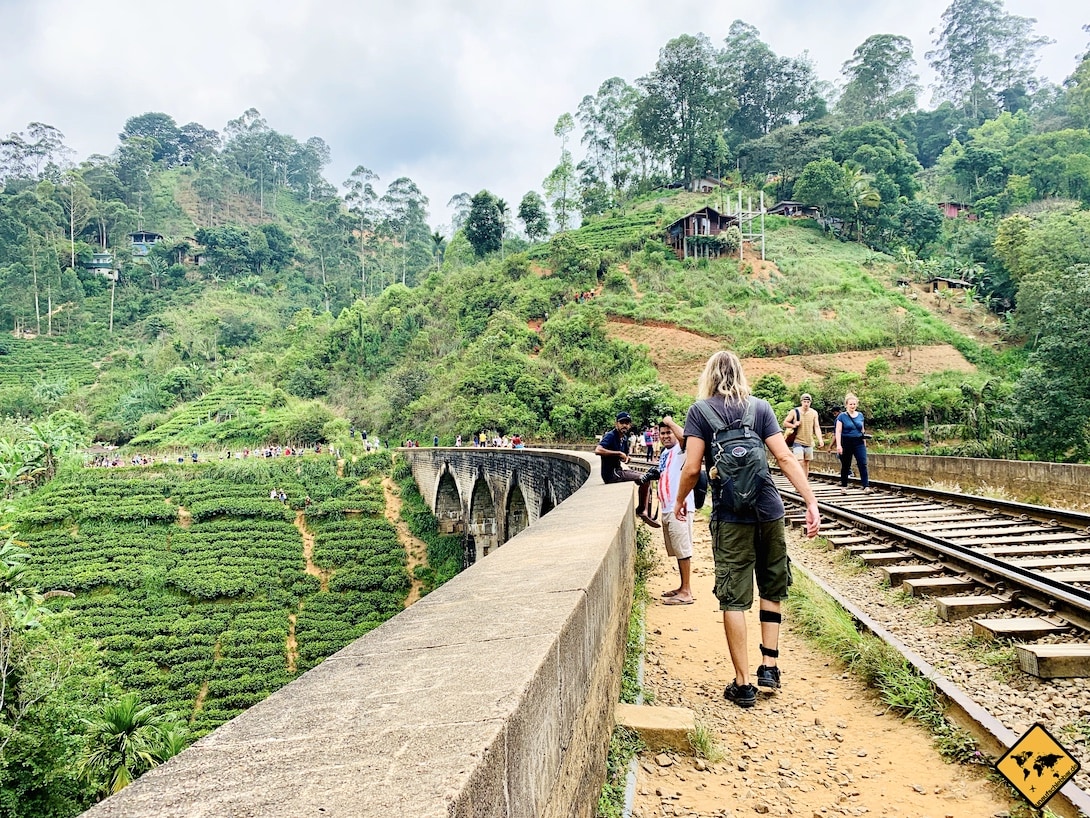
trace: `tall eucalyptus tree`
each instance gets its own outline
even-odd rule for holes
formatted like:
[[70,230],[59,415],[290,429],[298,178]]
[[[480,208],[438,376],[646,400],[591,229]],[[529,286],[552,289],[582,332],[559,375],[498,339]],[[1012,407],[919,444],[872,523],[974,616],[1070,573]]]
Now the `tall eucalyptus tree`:
[[728,90],[725,76],[718,63],[716,52],[708,38],[700,33],[696,36],[684,35],[669,41],[660,51],[655,70],[636,81],[645,93],[636,110],[636,117],[642,137],[646,143],[659,149],[667,156],[675,176],[687,182],[714,168],[710,166],[709,156],[717,149],[716,137],[721,136],[736,105]]
[[855,51],[852,58],[844,63],[841,72],[847,81],[836,107],[853,125],[876,120],[892,121],[917,109],[917,95],[920,90],[918,75],[914,71],[915,62],[911,40],[903,35],[879,34],[868,37]]
[[1038,51],[1052,40],[1033,34],[1035,19],[1005,13],[1002,0],[954,0],[942,15],[942,26],[934,42],[935,48],[925,55],[938,76],[934,94],[938,100],[948,100],[966,109],[976,125],[995,114],[1006,96],[1018,89],[1025,91],[1033,90],[1038,82],[1034,72],[1039,61]]

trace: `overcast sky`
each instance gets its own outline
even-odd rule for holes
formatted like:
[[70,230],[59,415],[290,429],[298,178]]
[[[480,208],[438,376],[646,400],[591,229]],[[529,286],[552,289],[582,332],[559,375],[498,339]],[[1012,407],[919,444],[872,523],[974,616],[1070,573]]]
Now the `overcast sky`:
[[[338,186],[359,163],[380,174],[380,189],[402,174],[411,177],[429,198],[432,223],[450,220],[445,205],[452,195],[487,188],[515,205],[555,167],[560,147],[551,131],[560,113],[571,112],[605,80],[616,75],[631,83],[653,69],[660,48],[676,35],[703,33],[719,46],[736,18],[751,24],[778,55],[795,57],[808,52],[821,79],[837,82],[842,64],[869,35],[885,33],[907,35],[914,43],[918,68],[925,85],[932,79],[925,58],[949,1],[766,0],[763,4],[683,0],[552,0],[546,4],[507,0],[399,0],[258,2],[254,0],[95,0],[0,0],[4,53],[0,65],[0,135],[22,130],[34,120],[58,127],[80,160],[93,153],[111,153],[126,119],[149,111],[167,112],[180,125],[194,121],[218,131],[248,108],[256,108],[272,128],[302,141],[314,135],[326,140],[333,155],[325,177]],[[1080,28],[1090,20],[1088,7],[1065,0],[1005,0],[1006,12],[1037,19],[1036,32],[1057,41],[1043,50],[1039,73],[1058,84],[1072,73],[1089,37]]]

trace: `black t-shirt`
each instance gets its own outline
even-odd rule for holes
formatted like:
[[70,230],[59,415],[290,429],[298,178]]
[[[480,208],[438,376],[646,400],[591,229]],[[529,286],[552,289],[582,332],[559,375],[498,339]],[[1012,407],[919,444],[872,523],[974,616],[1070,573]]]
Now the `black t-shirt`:
[[[738,515],[728,509],[714,506],[712,510],[712,520],[721,522],[754,523],[758,521],[767,522],[779,519],[785,515],[783,503],[778,491],[770,480],[762,489],[758,497],[756,515]],[[699,409],[694,405],[687,413],[684,429],[686,437],[699,437],[705,441],[704,459],[706,467],[710,470],[714,464],[714,455],[711,444],[714,437],[714,431]],[[763,440],[781,432],[776,416],[769,403],[761,399],[756,399],[753,430]],[[744,404],[733,403],[728,406],[721,396],[714,396],[708,400],[714,411],[730,426],[740,423],[745,409]]]
[[601,471],[604,482],[609,483],[623,481],[622,471],[624,467],[619,454],[628,452],[629,444],[629,435],[614,428],[602,435],[599,444],[602,448],[617,452],[617,455],[602,456]]

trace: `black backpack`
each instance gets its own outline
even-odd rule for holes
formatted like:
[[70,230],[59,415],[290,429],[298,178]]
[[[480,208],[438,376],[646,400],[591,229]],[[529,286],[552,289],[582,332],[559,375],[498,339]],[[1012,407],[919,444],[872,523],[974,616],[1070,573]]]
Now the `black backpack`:
[[721,416],[704,399],[695,404],[713,430],[711,448],[713,466],[709,473],[713,495],[713,509],[722,506],[737,515],[755,515],[758,498],[764,485],[771,482],[764,442],[753,429],[756,407],[755,398],[749,396],[742,419],[729,428]]

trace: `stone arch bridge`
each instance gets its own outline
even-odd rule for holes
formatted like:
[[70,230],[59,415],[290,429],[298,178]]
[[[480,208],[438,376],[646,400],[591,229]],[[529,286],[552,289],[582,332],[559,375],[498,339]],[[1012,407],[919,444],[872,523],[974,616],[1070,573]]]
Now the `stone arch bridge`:
[[620,685],[634,577],[635,531],[633,484],[602,484],[596,456],[583,453],[535,450],[403,449],[421,491],[450,531],[465,532],[469,569],[83,815],[89,818],[224,818],[375,817],[589,818],[595,814]]
[[476,448],[412,449],[411,468],[421,494],[437,518],[441,533],[464,535],[464,568],[472,565],[537,521],[576,491],[586,480],[585,459],[581,456],[557,452],[548,457],[532,457],[524,450]]

